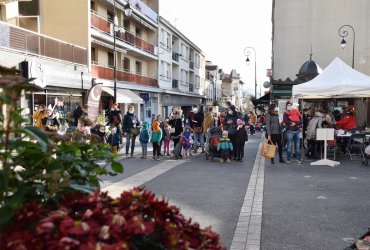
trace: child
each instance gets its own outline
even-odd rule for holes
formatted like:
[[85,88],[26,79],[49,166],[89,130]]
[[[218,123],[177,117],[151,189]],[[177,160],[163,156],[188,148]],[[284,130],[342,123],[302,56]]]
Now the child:
[[147,147],[149,140],[149,132],[148,128],[149,126],[148,122],[144,122],[143,126],[140,132],[139,139],[140,142],[142,147],[142,159],[147,159]]
[[222,135],[222,137],[217,147],[217,151],[221,151],[221,155],[222,157],[220,161],[221,163],[226,161],[229,162],[230,162],[230,157],[232,149],[233,151],[233,146],[229,138],[228,137],[228,132],[226,131],[224,131]]
[[163,142],[164,148],[164,155],[170,156],[169,150],[170,140],[170,133],[171,127],[168,123],[168,121],[164,121],[164,129],[166,133],[165,134]]
[[[298,109],[298,104],[291,104],[293,105],[289,105],[287,108],[289,112],[288,111],[287,114],[289,119],[293,122],[299,122],[301,119],[301,114]],[[289,106],[291,106],[291,110],[289,111]]]
[[248,141],[248,134],[243,121],[241,119],[237,119],[237,129],[235,137],[234,146],[235,144],[235,153],[236,161],[243,161],[244,154],[244,150],[245,142]]
[[111,133],[108,138],[108,142],[111,146],[112,150],[112,153],[117,153],[118,148],[119,144],[119,134],[117,132],[117,128],[115,127],[113,127],[111,131]]
[[181,140],[183,147],[185,151],[184,159],[187,159],[190,154],[191,146],[193,142],[191,135],[191,130],[189,126],[186,126]]
[[152,142],[153,146],[153,160],[161,160],[159,159],[160,149],[160,144],[162,137],[162,131],[160,127],[160,123],[158,121],[154,121],[152,127],[152,136],[150,141]]

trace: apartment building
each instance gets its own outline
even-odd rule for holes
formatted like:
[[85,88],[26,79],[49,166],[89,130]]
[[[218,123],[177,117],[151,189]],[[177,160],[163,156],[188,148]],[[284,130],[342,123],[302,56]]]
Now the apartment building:
[[233,69],[230,74],[225,74],[223,79],[222,80],[222,96],[221,100],[222,106],[226,106],[225,105],[227,101],[231,101],[232,104],[238,106],[236,107],[241,107],[243,103],[242,91],[244,83],[240,80],[240,74],[235,71],[237,70]]
[[158,53],[159,61],[159,86],[163,91],[163,97],[162,101],[163,109],[163,113],[166,117],[170,113],[173,106],[181,106],[185,114],[187,114],[191,111],[191,107],[196,104],[203,104],[205,99],[204,93],[205,71],[205,57],[202,51],[191,41],[167,20],[161,16],[159,18],[159,49]]
[[[125,113],[129,104],[135,106],[141,120],[149,121],[152,114],[157,114],[159,109],[159,102],[160,90],[158,84],[157,48],[158,10],[158,0],[101,0],[83,1],[67,0],[63,1],[53,0],[40,0],[42,8],[42,32],[66,40],[87,48],[88,52],[88,63],[94,83],[103,83],[103,91],[101,103],[103,109],[109,109],[116,88],[117,102],[121,104],[121,110]],[[61,23],[65,25],[57,25]]]
[[38,93],[28,94],[20,100],[20,107],[24,108],[24,114],[29,117],[29,123],[32,122],[31,116],[34,109],[41,104],[45,104],[50,107],[55,106],[62,113],[71,112],[77,105],[82,103],[85,88],[89,88],[91,84],[91,79],[89,72],[87,57],[88,52],[86,48],[51,37],[40,33],[41,25],[40,11],[38,1],[27,2],[17,1],[0,1],[0,65],[8,67],[18,67],[26,77],[35,78],[34,83],[44,89]]
[[211,61],[207,61],[206,64],[206,78],[205,85],[206,105],[207,107],[212,106],[217,103],[219,105],[221,104],[222,86],[222,79],[224,76],[223,70],[216,65],[214,65]]

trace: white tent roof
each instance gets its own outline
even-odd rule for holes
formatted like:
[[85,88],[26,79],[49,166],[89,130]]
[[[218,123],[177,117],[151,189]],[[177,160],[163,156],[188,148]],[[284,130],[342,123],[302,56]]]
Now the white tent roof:
[[323,98],[333,98],[370,97],[370,77],[359,72],[351,68],[340,59],[337,56],[322,72],[312,80],[305,83],[293,86],[292,95],[298,98],[312,99]]

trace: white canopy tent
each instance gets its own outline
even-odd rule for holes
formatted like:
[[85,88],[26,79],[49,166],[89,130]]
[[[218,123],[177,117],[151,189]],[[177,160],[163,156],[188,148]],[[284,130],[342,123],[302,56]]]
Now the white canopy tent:
[[322,71],[323,72],[312,80],[305,83],[293,86],[292,95],[293,97],[301,99],[313,99],[336,98],[347,98],[366,97],[370,97],[370,77],[359,72],[353,69],[337,57]]

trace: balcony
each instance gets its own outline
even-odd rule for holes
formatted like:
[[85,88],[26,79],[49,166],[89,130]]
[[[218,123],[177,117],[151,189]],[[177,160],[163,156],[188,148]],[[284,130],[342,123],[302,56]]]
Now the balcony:
[[172,52],[172,59],[177,62],[179,62],[179,53],[175,52]]
[[178,80],[177,79],[173,79],[172,82],[172,88],[177,90],[178,88],[179,90]]
[[105,33],[111,34],[110,33],[110,22],[106,19],[103,17],[99,15],[95,12],[92,11],[91,14],[91,25],[92,27],[97,29]]
[[155,47],[154,45],[144,40],[138,36],[135,35],[128,30],[127,31],[126,28],[124,33],[119,31],[116,32],[116,38],[131,45],[135,47],[137,47],[149,53],[154,54],[155,54],[155,50],[154,52]]
[[156,23],[158,22],[158,14],[145,3],[143,1],[139,0],[128,0],[129,3],[137,8],[142,13],[148,17],[153,21]]
[[0,28],[2,36],[2,39],[0,39],[0,48],[11,49],[17,50],[26,53],[53,58],[79,64],[87,65],[87,49],[80,47],[46,36],[40,34],[35,32],[29,31],[25,29],[10,25],[6,23],[0,21]]
[[189,83],[189,92],[194,92],[194,85],[191,83]]
[[194,62],[193,61],[189,61],[189,67],[190,69],[194,69]]
[[[118,70],[117,71],[117,81],[122,81],[129,82],[141,85],[149,86],[154,87],[158,87],[158,83],[157,79],[155,79],[140,75],[131,73],[126,71]],[[113,81],[114,76],[114,72],[113,68],[109,68],[94,64],[92,66],[92,74],[94,78],[101,78],[111,80]]]

